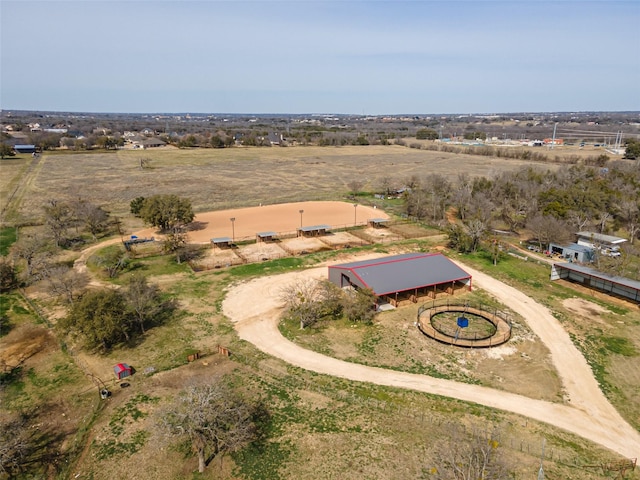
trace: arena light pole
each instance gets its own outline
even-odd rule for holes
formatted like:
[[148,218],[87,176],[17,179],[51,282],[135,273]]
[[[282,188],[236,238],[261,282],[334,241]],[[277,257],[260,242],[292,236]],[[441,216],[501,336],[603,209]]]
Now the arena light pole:
[[300,216],[300,228],[304,227],[303,226],[303,223],[302,216],[304,212],[304,210],[302,209],[299,210]]
[[235,229],[234,224],[236,219],[235,217],[231,217],[230,219],[232,226],[232,243],[235,243]]
[[358,204],[354,204],[354,226],[356,226],[357,222],[357,210]]

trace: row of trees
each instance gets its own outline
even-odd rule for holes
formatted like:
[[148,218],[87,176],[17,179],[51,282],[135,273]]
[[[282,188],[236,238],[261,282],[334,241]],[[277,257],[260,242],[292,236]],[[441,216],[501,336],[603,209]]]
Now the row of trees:
[[[433,174],[420,178],[414,176],[405,180],[405,185],[410,186],[405,195],[405,208],[408,215],[447,229],[452,247],[465,252],[475,252],[494,228],[518,233],[527,230],[543,249],[550,242],[569,242],[577,231],[589,230],[601,233],[622,233],[630,239],[631,251],[640,231],[640,167],[636,164],[622,161],[613,163],[607,168],[597,168],[581,165],[575,165],[555,170],[541,170],[530,167],[499,173],[490,178],[480,177],[473,178],[463,173],[453,182],[441,175]],[[624,264],[617,260],[616,265],[622,268]]]

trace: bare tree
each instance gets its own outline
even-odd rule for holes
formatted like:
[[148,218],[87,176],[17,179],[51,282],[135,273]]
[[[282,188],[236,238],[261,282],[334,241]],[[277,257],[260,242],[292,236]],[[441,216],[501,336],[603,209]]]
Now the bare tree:
[[12,253],[16,257],[25,261],[26,265],[25,273],[26,279],[29,282],[40,274],[50,253],[50,246],[48,242],[44,237],[37,235],[22,235],[16,243],[12,247]]
[[156,285],[148,283],[146,277],[139,275],[134,275],[130,277],[124,292],[124,296],[130,308],[140,327],[142,335],[145,333],[145,325],[168,311],[173,310],[174,306],[173,302],[163,300],[161,296],[160,290]]
[[357,195],[362,189],[364,185],[364,182],[360,180],[356,179],[353,179],[347,183],[347,185],[353,195]]
[[57,246],[61,246],[66,240],[65,236],[67,229],[71,226],[72,222],[71,210],[67,204],[54,200],[50,200],[43,208],[45,215],[45,223],[50,230]]
[[198,458],[198,470],[202,473],[207,465],[215,458],[240,449],[258,437],[255,419],[259,410],[258,406],[251,405],[219,380],[211,384],[199,386],[192,386],[181,393],[170,408],[162,413],[159,419],[160,429],[169,435],[188,441]]
[[103,231],[107,227],[109,219],[109,214],[99,206],[95,205],[85,199],[79,198],[72,205],[73,213],[78,223],[84,226],[91,235],[95,241],[97,237],[97,234]]
[[15,474],[19,472],[31,449],[31,445],[28,439],[27,435],[25,435],[27,423],[23,417],[16,417],[4,420],[0,424],[0,474],[7,475],[10,479]]
[[286,307],[288,316],[299,320],[301,330],[313,324],[323,317],[328,315],[337,313],[337,310],[341,304],[340,297],[340,289],[336,286],[327,281],[320,281],[311,279],[303,282],[293,284],[283,288],[280,296]]
[[640,206],[637,200],[624,200],[619,204],[619,209],[621,216],[625,223],[630,239],[630,243],[634,245],[635,238],[640,230]]
[[477,218],[473,218],[465,224],[466,230],[471,240],[471,251],[474,252],[476,251],[479,245],[481,240],[487,232],[488,227],[486,223],[482,220]]
[[433,456],[435,460],[429,471],[435,480],[499,480],[513,478],[513,474],[506,458],[502,455],[500,433],[497,429],[483,430],[477,427],[472,427],[469,431],[461,425],[452,425],[449,431],[448,440],[436,443],[436,450]]
[[63,298],[66,303],[73,304],[82,293],[89,282],[89,276],[85,273],[80,273],[69,267],[61,265],[55,266],[47,266],[44,270],[43,277],[44,275],[49,292],[56,296]]
[[542,250],[551,242],[564,242],[568,240],[570,236],[569,228],[566,223],[550,215],[536,215],[527,222],[527,227],[532,233],[538,242],[540,249]]

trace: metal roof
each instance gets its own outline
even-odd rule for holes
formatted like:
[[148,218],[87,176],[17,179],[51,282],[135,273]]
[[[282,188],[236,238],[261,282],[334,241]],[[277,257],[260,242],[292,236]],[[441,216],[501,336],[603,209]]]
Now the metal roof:
[[582,231],[576,234],[577,236],[582,238],[586,240],[592,240],[596,242],[603,243],[615,244],[619,243],[623,243],[627,241],[626,239],[620,237],[602,234],[594,232]]
[[471,276],[442,254],[438,253],[427,254],[423,253],[410,253],[332,266],[328,268],[349,270],[377,295],[382,295],[452,282],[457,280],[470,279]]
[[592,268],[571,263],[561,263],[559,264],[554,264],[554,266],[563,268],[608,281],[634,289],[640,290],[640,281],[633,280],[628,278],[606,274]]
[[215,244],[222,243],[230,243],[232,242],[232,238],[228,237],[216,237],[218,238],[213,238],[212,237],[211,242]]
[[322,225],[308,226],[300,227],[298,230],[305,232],[315,231],[322,230],[330,230],[332,226],[323,224]]
[[257,235],[258,237],[263,238],[268,237],[272,237],[277,236],[277,233],[272,231],[268,231],[264,232],[258,232]]

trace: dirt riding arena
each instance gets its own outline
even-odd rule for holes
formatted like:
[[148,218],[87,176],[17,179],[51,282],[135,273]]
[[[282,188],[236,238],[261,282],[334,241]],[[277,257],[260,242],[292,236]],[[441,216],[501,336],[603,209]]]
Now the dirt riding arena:
[[[302,226],[330,225],[332,229],[340,229],[349,227],[366,225],[368,220],[372,218],[388,218],[387,214],[372,207],[361,205],[355,206],[351,203],[332,201],[305,202],[270,205],[202,213],[195,216],[194,223],[197,228],[189,232],[189,238],[191,243],[209,243],[212,238],[226,237],[233,238],[235,242],[242,242],[256,239],[256,234],[262,232],[274,232],[280,236],[295,236],[296,230]],[[235,219],[232,223],[231,218]]]
[[[194,268],[199,269],[219,268],[246,263],[252,263],[271,260],[289,256],[366,245],[371,242],[345,231],[332,231],[320,236],[297,236],[297,231],[301,226],[329,225],[332,230],[366,225],[370,218],[389,218],[387,214],[377,209],[367,206],[334,201],[305,202],[263,206],[203,213],[196,215],[191,229],[188,233],[190,243],[211,246],[202,258],[193,263]],[[210,245],[212,238],[223,238],[228,237],[235,245]],[[272,232],[276,235],[273,240],[259,241],[257,233]],[[137,233],[139,236],[152,236],[158,234],[150,229]]]

